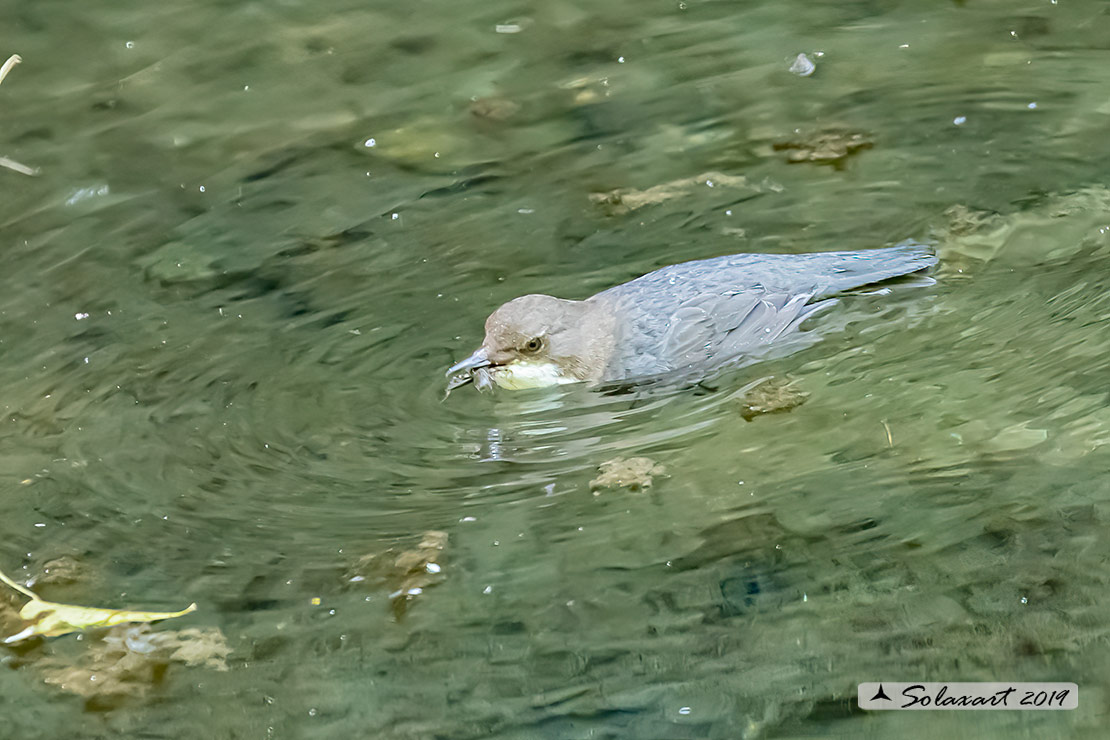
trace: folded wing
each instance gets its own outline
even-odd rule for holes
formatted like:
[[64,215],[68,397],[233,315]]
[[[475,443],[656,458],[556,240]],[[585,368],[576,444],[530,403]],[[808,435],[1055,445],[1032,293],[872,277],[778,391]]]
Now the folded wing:
[[658,357],[666,372],[692,366],[706,366],[728,361],[740,355],[753,354],[793,328],[822,305],[809,303],[813,293],[792,294],[759,290],[751,290],[727,294],[710,294],[699,296],[683,304],[672,315],[659,344]]

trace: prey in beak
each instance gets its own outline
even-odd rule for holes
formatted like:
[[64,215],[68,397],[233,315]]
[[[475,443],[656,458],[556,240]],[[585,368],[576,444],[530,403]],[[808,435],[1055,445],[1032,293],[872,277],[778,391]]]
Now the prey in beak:
[[471,373],[476,370],[489,367],[491,364],[489,359],[487,350],[483,347],[477,350],[467,358],[457,363],[449,368],[446,373],[449,376],[464,372]]
[[445,397],[452,391],[473,382],[476,388],[480,391],[489,390],[493,385],[489,369],[491,365],[485,349],[481,347],[469,357],[457,363],[448,369],[446,373],[448,380]]

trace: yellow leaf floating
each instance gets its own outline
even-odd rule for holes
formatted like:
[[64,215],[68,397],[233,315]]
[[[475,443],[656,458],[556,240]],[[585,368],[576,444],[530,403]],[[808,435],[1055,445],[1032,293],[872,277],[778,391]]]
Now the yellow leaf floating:
[[0,580],[12,588],[29,597],[30,601],[21,608],[19,616],[30,624],[18,633],[3,639],[3,643],[10,644],[35,636],[52,637],[96,627],[107,627],[125,623],[158,621],[182,616],[197,610],[195,602],[179,612],[158,612],[118,610],[62,604],[42,600],[34,593],[16,583],[0,570]]

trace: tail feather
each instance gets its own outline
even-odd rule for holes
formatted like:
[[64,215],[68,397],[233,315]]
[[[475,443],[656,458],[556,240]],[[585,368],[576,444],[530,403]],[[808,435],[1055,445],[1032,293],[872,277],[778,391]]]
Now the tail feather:
[[929,248],[920,244],[907,242],[894,247],[857,252],[831,253],[827,256],[833,259],[829,272],[829,278],[819,293],[818,298],[913,273],[932,267],[938,260]]

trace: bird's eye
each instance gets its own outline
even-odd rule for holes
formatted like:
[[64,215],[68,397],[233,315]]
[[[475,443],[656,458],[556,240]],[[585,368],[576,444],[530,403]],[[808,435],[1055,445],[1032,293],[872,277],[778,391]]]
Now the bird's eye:
[[524,351],[531,353],[539,351],[542,346],[542,339],[538,337],[529,340],[523,347]]

